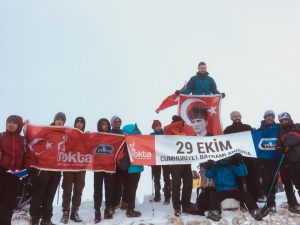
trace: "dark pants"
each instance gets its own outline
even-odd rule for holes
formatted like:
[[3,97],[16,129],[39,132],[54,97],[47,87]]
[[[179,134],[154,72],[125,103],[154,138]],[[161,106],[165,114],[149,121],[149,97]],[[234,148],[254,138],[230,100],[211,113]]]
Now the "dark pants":
[[[172,196],[173,208],[176,210],[180,210],[182,205],[182,208],[186,208],[190,207],[190,201],[192,190],[192,175],[191,164],[186,164],[188,165],[177,165],[171,166],[172,182]],[[181,199],[180,201],[180,191],[181,183],[183,183]]]
[[160,192],[161,186],[160,182],[161,174],[161,167],[163,171],[164,187],[163,189],[164,191],[165,200],[169,200],[171,197],[171,183],[170,176],[171,172],[170,167],[169,165],[162,166],[158,165],[159,166],[152,166],[152,179],[154,180],[155,196],[160,198],[161,196]]
[[102,202],[103,196],[103,184],[104,182],[105,190],[105,203],[106,207],[110,206],[109,198],[110,194],[109,185],[110,176],[111,174],[103,172],[94,172],[94,209],[96,210],[100,210]]
[[112,207],[115,207],[120,205],[121,199],[123,192],[123,182],[122,178],[121,169],[117,167],[116,172],[117,173],[111,174],[109,184],[110,182],[110,194],[111,192],[110,199],[111,199],[110,201],[112,205]]
[[128,173],[128,175],[127,179],[124,184],[124,192],[126,195],[125,199],[127,199],[128,205],[128,210],[134,210],[135,206],[136,193],[138,185],[140,178],[140,173]]
[[209,209],[209,205],[211,192],[216,192],[215,188],[213,187],[206,187],[202,189],[200,194],[197,199],[197,204],[198,212],[200,215],[204,215],[205,211],[208,211]]
[[[267,196],[273,180],[275,175],[278,164],[278,160],[261,159],[257,159],[257,179],[256,181],[258,185],[259,191],[259,196],[263,196],[263,195]],[[276,191],[275,186],[277,183],[277,176],[276,179],[270,195],[267,204],[269,207],[276,206],[275,197]]]
[[[86,172],[84,171],[80,171],[78,172],[64,172],[63,175],[63,180],[62,185],[63,191],[63,195],[62,210],[65,211],[70,211],[70,207],[71,197],[72,195],[72,211],[77,211],[81,203],[81,198],[83,189],[85,185],[85,176]],[[73,197],[72,194],[72,190],[73,192]]]
[[232,190],[230,191],[220,191],[212,192],[210,193],[209,210],[219,210],[221,202],[226,199],[231,198],[233,198],[239,201],[241,201],[245,203],[247,207],[250,212],[255,209],[258,209],[258,207],[255,201],[251,195],[247,192],[246,192],[239,190]]
[[289,167],[287,162],[285,161],[284,161],[280,169],[280,173],[282,182],[284,186],[284,188],[286,195],[289,206],[295,206],[297,205],[297,201],[294,190],[293,186],[292,179],[291,175],[290,175],[288,167]]
[[31,175],[32,189],[32,198],[30,208],[30,212],[31,216],[37,219],[42,217],[45,220],[49,220],[52,218],[53,206],[53,202],[57,188],[59,184],[61,177],[61,172],[47,171],[34,169]]
[[13,213],[13,211],[16,205],[18,190],[18,178],[15,176],[6,172],[2,171],[0,171],[0,224],[3,225],[11,225],[11,220]]
[[290,176],[291,174],[292,181],[296,188],[298,192],[299,197],[300,195],[300,162],[288,162],[288,169]]

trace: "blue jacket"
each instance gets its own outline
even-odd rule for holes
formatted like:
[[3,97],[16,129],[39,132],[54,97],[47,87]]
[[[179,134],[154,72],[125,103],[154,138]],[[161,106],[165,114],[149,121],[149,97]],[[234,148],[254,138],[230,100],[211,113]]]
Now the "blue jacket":
[[217,89],[216,83],[215,83],[214,79],[209,76],[209,73],[205,72],[207,73],[203,74],[197,73],[195,76],[191,77],[191,78],[187,84],[186,89],[181,93],[189,95],[188,94],[192,93],[192,95],[203,95],[220,94],[220,93]]
[[[141,134],[141,132],[137,126],[136,124],[128,124],[130,125],[125,125],[123,128],[123,133],[126,134]],[[140,173],[144,171],[144,167],[143,166],[135,165],[130,165],[128,169],[128,173]]]
[[214,179],[215,185],[217,191],[225,191],[234,189],[238,187],[238,185],[236,181],[236,177],[238,176],[242,177],[247,175],[248,171],[246,165],[243,163],[237,165],[230,163],[223,165],[216,163],[211,169],[207,169],[205,175],[208,178]]

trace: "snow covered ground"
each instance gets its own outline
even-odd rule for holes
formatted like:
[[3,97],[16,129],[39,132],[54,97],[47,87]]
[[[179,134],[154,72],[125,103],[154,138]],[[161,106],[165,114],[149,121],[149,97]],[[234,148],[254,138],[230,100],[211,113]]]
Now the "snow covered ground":
[[[258,222],[252,219],[252,218],[248,213],[244,214],[237,211],[234,212],[230,211],[223,212],[223,219],[219,222],[213,222],[206,219],[206,217],[200,216],[195,216],[184,214],[179,218],[175,218],[173,215],[173,211],[172,204],[168,205],[163,205],[163,202],[157,203],[151,203],[149,200],[153,198],[152,193],[152,185],[150,172],[150,168],[146,167],[142,175],[138,190],[137,197],[136,209],[142,212],[142,217],[138,218],[127,218],[124,211],[117,209],[113,219],[111,220],[103,220],[98,224],[117,225],[168,225],[172,224],[177,225],[196,225],[207,224],[215,225],[213,224],[223,225],[227,224],[242,225],[252,225],[256,224],[275,225],[279,225],[283,224],[288,225],[300,225],[300,216],[290,214],[285,207],[280,206],[286,206],[286,198],[284,193],[278,193],[276,196],[277,208],[278,212],[275,214],[271,214],[264,219],[264,221]],[[94,215],[93,202],[93,173],[88,173],[86,179],[86,186],[84,190],[81,207],[79,213],[85,222],[80,224],[90,225],[93,224]],[[61,209],[61,203],[57,204],[56,200],[55,198],[53,222],[58,225],[62,214]],[[15,225],[28,225],[28,221],[24,220],[14,220],[12,224]],[[194,190],[192,198],[192,202],[195,202],[196,198],[196,194]],[[70,221],[69,225],[76,225],[77,223]],[[102,216],[103,214],[104,207],[102,207]],[[60,195],[61,197],[62,191],[61,190]]]

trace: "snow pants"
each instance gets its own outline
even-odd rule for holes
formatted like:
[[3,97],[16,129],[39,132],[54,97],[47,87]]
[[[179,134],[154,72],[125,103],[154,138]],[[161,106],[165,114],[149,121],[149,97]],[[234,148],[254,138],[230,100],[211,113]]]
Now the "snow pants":
[[61,172],[49,171],[40,170],[36,169],[31,169],[32,171],[30,175],[30,179],[32,183],[32,198],[30,208],[30,213],[31,217],[37,219],[41,218],[45,220],[49,220],[52,218],[53,206],[53,202],[57,188],[60,182],[61,176]]
[[0,224],[3,225],[11,225],[11,218],[12,220],[13,211],[16,205],[17,200],[18,188],[18,182],[19,182],[17,177],[13,175],[1,170],[0,173]]
[[[79,171],[77,172],[63,172],[63,178],[62,185],[63,193],[62,210],[65,211],[70,211],[71,195],[72,197],[72,211],[77,211],[81,203],[81,198],[83,189],[85,185],[85,176],[86,172],[84,171]],[[72,190],[73,192],[73,197],[72,194]]]
[[124,186],[123,201],[128,203],[128,210],[133,210],[135,209],[135,205],[136,193],[138,185],[140,178],[140,173],[128,173],[127,171],[123,171]]
[[109,198],[110,198],[110,202],[112,205],[112,207],[116,207],[120,205],[121,199],[123,192],[124,185],[123,182],[121,171],[121,169],[117,167],[116,169],[116,173],[112,174],[111,173],[109,184],[110,182],[110,192],[111,194]]
[[299,197],[300,195],[300,162],[288,162],[288,169],[290,176],[291,174],[292,181],[296,188],[298,192]]
[[105,203],[106,207],[109,207],[110,205],[110,197],[109,199],[110,193],[109,187],[110,185],[110,178],[111,174],[103,172],[94,172],[94,209],[96,210],[100,210],[102,204],[103,194],[103,184],[104,182],[105,194]]
[[[172,183],[172,201],[174,210],[180,210],[182,205],[182,208],[189,208],[190,206],[190,201],[192,190],[192,175],[191,164],[186,164],[184,165],[172,165],[171,167]],[[181,183],[183,184],[182,186],[182,190],[181,201],[180,198],[180,193]]]
[[162,166],[158,165],[156,166],[151,166],[152,170],[152,178],[154,181],[155,192],[155,196],[156,198],[159,197],[160,199],[161,195],[160,193],[161,187],[160,181],[161,175],[161,170],[163,170],[164,188],[163,188],[165,200],[170,200],[171,196],[171,182],[170,178],[171,172],[170,167],[171,166],[167,165]]

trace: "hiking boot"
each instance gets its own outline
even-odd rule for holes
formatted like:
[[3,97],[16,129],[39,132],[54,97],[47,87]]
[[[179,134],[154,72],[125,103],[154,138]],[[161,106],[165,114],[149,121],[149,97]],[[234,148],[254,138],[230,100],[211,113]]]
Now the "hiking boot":
[[94,223],[96,224],[100,222],[101,220],[101,214],[100,210],[95,210],[95,216]]
[[104,215],[104,219],[112,219],[113,217],[113,213],[111,209],[109,208],[105,208]]
[[254,219],[260,221],[258,220],[263,220],[261,219],[265,217],[269,214],[269,210],[271,210],[267,207],[264,207],[264,208],[252,210],[251,213],[251,214]]
[[210,210],[207,216],[207,218],[212,220],[215,221],[220,221],[221,217],[221,213],[217,210],[212,210],[211,212]]
[[165,199],[163,204],[165,205],[169,205],[170,203],[170,199]]
[[126,202],[121,202],[120,209],[125,210],[127,210],[128,206],[128,203]]
[[68,223],[69,219],[69,211],[63,211],[63,214],[60,222],[66,224]]
[[77,223],[83,222],[82,218],[80,217],[78,213],[78,208],[77,210],[73,210],[71,213],[70,218],[71,220]]
[[291,213],[300,214],[300,208],[296,206],[289,206],[288,209]]
[[40,219],[39,218],[31,217],[30,220],[30,225],[39,225],[40,223]]
[[140,217],[141,216],[141,212],[132,210],[127,210],[126,213],[127,217]]
[[184,213],[194,215],[195,213],[195,212],[191,207],[187,207],[182,209],[182,213]]
[[51,219],[49,220],[42,219],[40,223],[40,225],[54,225],[56,224],[52,223]]
[[276,206],[270,206],[269,208],[269,212],[274,213],[278,212],[277,211]]
[[176,217],[180,217],[181,215],[181,210],[179,209],[175,209],[174,214]]

